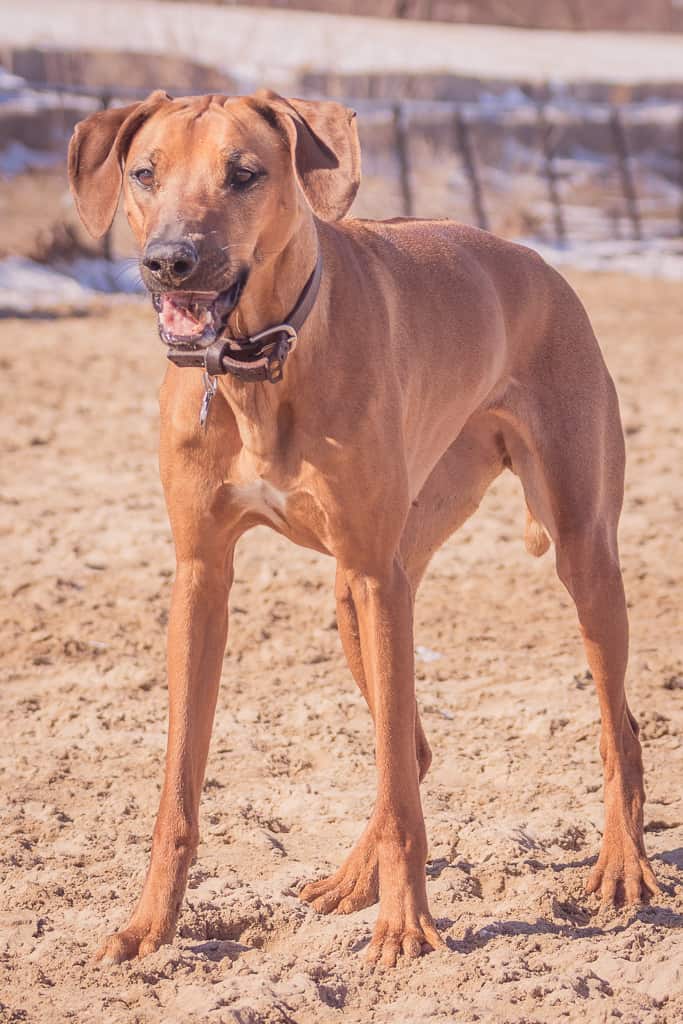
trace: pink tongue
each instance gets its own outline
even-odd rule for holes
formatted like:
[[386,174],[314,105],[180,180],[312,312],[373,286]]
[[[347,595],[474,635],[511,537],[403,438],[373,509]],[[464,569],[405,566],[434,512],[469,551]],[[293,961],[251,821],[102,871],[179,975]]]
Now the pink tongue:
[[204,313],[198,321],[189,310],[181,305],[176,304],[170,296],[164,295],[162,299],[162,305],[159,317],[162,327],[167,334],[180,337],[200,336],[205,328],[209,312]]

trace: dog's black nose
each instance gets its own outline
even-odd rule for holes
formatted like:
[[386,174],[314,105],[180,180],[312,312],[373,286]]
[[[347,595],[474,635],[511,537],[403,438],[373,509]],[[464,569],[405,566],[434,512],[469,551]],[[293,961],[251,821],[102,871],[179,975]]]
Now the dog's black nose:
[[156,283],[166,286],[177,286],[187,279],[193,272],[198,262],[198,255],[193,243],[186,241],[166,242],[152,241],[146,247],[142,262],[143,266]]

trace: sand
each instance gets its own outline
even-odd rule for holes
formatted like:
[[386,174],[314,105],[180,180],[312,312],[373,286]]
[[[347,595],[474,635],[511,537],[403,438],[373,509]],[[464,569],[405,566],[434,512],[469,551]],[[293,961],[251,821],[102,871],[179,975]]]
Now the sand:
[[202,805],[202,839],[175,942],[141,962],[93,967],[91,957],[103,934],[123,924],[141,887],[161,779],[166,709],[163,651],[173,556],[156,469],[157,387],[164,365],[148,308],[117,304],[89,317],[4,321],[0,384],[1,683],[0,806],[0,1022],[211,1022],[325,1024],[332,1022],[599,1022],[675,1024],[683,1018],[683,870],[681,572],[683,566],[680,391],[682,294],[676,283],[572,275],[590,310],[621,394],[630,460],[620,542],[633,628],[629,699],[642,725],[647,788],[646,837],[663,890],[655,904],[637,910],[605,911],[582,888],[599,843],[602,816],[597,707],[569,601],[555,578],[551,556],[533,561],[522,549],[523,503],[514,477],[501,477],[472,521],[437,554],[417,604],[418,695],[435,760],[423,788],[430,846],[428,892],[449,950],[391,970],[371,970],[362,962],[377,908],[348,917],[320,917],[295,897],[300,882],[336,866],[360,833],[373,799],[373,747],[369,716],[344,664],[334,620],[333,563],[260,529],[242,540],[232,601],[231,633]]

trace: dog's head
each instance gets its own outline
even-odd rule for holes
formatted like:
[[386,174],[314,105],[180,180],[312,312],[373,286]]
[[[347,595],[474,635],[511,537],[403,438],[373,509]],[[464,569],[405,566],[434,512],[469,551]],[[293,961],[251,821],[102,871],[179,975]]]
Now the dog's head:
[[69,179],[78,212],[89,233],[99,238],[111,225],[122,190],[128,220],[140,248],[142,280],[155,299],[163,340],[193,345],[220,332],[255,267],[276,257],[287,245],[306,215],[334,221],[346,215],[360,181],[360,154],[354,112],[337,103],[288,100],[266,90],[249,97],[206,96],[174,100],[159,90],[140,103],[96,113],[76,126],[69,148]]

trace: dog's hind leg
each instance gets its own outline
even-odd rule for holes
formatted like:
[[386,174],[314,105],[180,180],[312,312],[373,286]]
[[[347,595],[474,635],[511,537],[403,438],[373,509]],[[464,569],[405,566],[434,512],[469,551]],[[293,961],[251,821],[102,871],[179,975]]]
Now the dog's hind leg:
[[643,831],[643,770],[637,724],[628,707],[624,685],[628,654],[628,618],[617,545],[617,528],[623,499],[624,445],[616,394],[590,330],[584,327],[568,340],[558,332],[559,360],[568,352],[574,359],[555,369],[554,391],[522,386],[504,400],[505,439],[514,472],[520,476],[530,508],[555,541],[557,574],[575,602],[587,659],[596,687],[601,716],[600,751],[604,768],[605,825],[601,853],[586,885],[589,892],[599,890],[604,902],[636,902],[658,888],[645,851]]
[[657,893],[657,884],[646,855],[643,831],[643,806],[644,802],[643,769],[637,724],[628,707],[624,687],[628,648],[628,624],[625,598],[617,551],[616,523],[599,519],[583,528],[560,531],[557,543],[557,572],[575,602],[588,663],[595,682],[601,713],[600,751],[604,768],[605,825],[601,852],[587,883],[588,892],[600,891],[603,902],[637,903],[649,893]]
[[[379,899],[378,860],[374,837],[370,830],[366,829],[341,867],[330,876],[307,884],[300,893],[302,899],[312,904],[317,911],[323,913],[350,913],[373,904]],[[351,672],[374,718],[371,696],[362,663],[358,619],[350,588],[343,573],[338,569],[335,588],[338,627],[343,648]],[[415,728],[415,743],[419,780],[423,779],[431,762],[431,751],[420,721],[419,712],[416,707]]]
[[[414,598],[432,555],[451,534],[474,512],[490,483],[504,468],[503,454],[496,436],[495,421],[483,417],[468,426],[441,459],[426,482],[418,499],[413,505],[401,543],[401,555]],[[378,860],[375,841],[371,830],[367,828],[341,867],[330,876],[308,884],[300,891],[301,898],[310,903],[321,913],[350,913],[376,903],[379,893]],[[372,713],[372,702],[362,663],[358,619],[350,588],[343,573],[338,571],[335,589],[339,633],[350,670]],[[431,763],[432,753],[416,709],[415,742],[419,779],[423,779]]]
[[[357,685],[368,705],[370,712],[374,717],[370,694],[362,663],[359,628],[357,615],[350,588],[342,572],[338,570],[335,583],[335,593],[338,628],[342,645],[350,670]],[[416,712],[416,733],[415,738],[419,778],[421,782],[428,770],[431,763],[431,750],[427,741],[418,712]],[[414,595],[420,579],[413,579],[407,570],[408,576]]]

